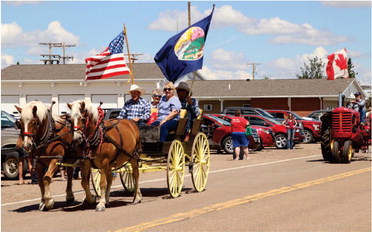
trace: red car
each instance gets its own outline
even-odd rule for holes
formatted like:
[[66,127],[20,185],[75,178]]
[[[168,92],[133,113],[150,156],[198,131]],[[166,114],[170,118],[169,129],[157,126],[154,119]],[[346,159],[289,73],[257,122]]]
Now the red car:
[[316,140],[319,140],[321,136],[320,131],[321,127],[321,123],[320,121],[306,120],[301,117],[295,113],[287,110],[265,110],[274,116],[276,118],[280,118],[284,119],[286,114],[290,113],[294,116],[297,121],[302,122],[304,129],[305,137],[303,142],[306,143],[310,143]]
[[[205,114],[203,116],[203,120],[201,128],[201,131],[207,135],[209,141],[212,148],[219,150],[223,149],[226,153],[233,154],[233,146],[231,136],[231,126],[230,122],[228,122],[220,118],[213,115]],[[260,138],[256,130],[252,129],[253,134],[249,138],[249,149],[258,149],[260,145]]]
[[[287,144],[287,131],[285,126],[284,126],[279,122],[271,118],[266,117],[261,115],[242,115],[242,117],[246,118],[250,123],[251,125],[260,126],[270,127],[274,133],[274,139],[276,148],[281,149],[282,149],[286,148]],[[295,143],[301,142],[304,138],[304,133],[299,126],[295,131],[295,137],[294,139]],[[234,117],[231,115],[219,115],[219,117],[228,119]]]
[[[275,146],[275,135],[272,129],[268,127],[259,125],[253,125],[252,123],[251,127],[257,130],[258,133],[260,138],[260,146],[255,150],[261,150],[265,147],[271,147]],[[214,115],[221,118],[229,122],[231,121],[232,115]]]

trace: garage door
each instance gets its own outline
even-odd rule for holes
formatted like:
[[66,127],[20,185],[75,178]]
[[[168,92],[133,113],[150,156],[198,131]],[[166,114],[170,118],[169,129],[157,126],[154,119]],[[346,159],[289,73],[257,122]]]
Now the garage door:
[[27,95],[26,97],[26,101],[27,103],[32,101],[37,100],[43,102],[48,108],[51,105],[52,97],[51,95]]
[[107,95],[95,94],[91,96],[92,102],[94,104],[98,106],[101,103],[99,102],[103,102],[101,108],[105,109],[114,108],[118,108],[118,98],[117,94]]
[[19,115],[17,109],[13,106],[15,105],[20,106],[19,100],[19,96],[17,95],[2,95],[1,98],[1,110],[3,110],[7,112],[16,116],[18,116]]
[[83,100],[85,99],[85,95],[81,94],[82,95],[59,95],[58,99],[59,103],[59,105],[58,110],[59,114],[69,113],[70,111],[70,110],[67,105],[67,103],[70,103],[77,100]]

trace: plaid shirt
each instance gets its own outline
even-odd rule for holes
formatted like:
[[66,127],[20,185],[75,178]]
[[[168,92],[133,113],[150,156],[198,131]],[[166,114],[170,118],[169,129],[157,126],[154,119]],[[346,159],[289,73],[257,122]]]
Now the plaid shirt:
[[141,119],[142,120],[146,121],[149,119],[150,115],[150,103],[146,100],[142,98],[138,98],[140,99],[136,102],[131,99],[125,102],[125,103],[117,118],[121,119],[125,118],[126,119],[132,119],[137,117]]

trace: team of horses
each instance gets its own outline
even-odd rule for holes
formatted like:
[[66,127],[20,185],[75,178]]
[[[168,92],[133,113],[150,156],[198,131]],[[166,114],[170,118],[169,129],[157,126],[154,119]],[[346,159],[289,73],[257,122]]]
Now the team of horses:
[[[54,175],[58,170],[60,163],[80,165],[81,169],[81,183],[86,195],[84,201],[91,204],[96,203],[96,198],[91,194],[89,184],[91,168],[99,169],[101,175],[100,186],[101,192],[99,201],[96,207],[96,211],[104,211],[109,202],[110,188],[112,184],[112,178],[111,169],[119,168],[128,163],[132,165],[135,187],[133,203],[139,203],[142,197],[139,186],[138,152],[141,147],[141,141],[139,129],[133,121],[124,119],[115,119],[103,120],[103,111],[88,100],[79,100],[68,104],[71,113],[59,116],[52,113],[52,105],[49,109],[44,103],[37,101],[30,102],[22,108],[16,106],[21,116],[17,124],[20,129],[20,135],[16,147],[23,147],[36,162],[35,169],[41,193],[41,202],[38,210],[48,210],[54,207],[54,201],[50,192],[50,184]],[[72,177],[73,169],[68,165],[67,173],[66,202],[74,202],[74,197],[72,190]]]

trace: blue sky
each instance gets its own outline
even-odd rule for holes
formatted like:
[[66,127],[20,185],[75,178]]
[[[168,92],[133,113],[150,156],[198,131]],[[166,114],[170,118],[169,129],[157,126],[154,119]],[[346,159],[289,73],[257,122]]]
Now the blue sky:
[[[341,2],[329,1],[267,1],[263,2],[253,1],[191,1],[192,9],[191,15],[193,23],[210,14],[214,2],[216,6],[205,48],[203,74],[209,79],[246,79],[252,76],[252,67],[246,63],[261,63],[257,67],[255,78],[260,79],[267,77],[274,79],[282,79],[295,78],[309,58],[317,56],[326,61],[326,56],[345,47],[358,73],[357,79],[363,83],[371,83],[371,1],[345,1]],[[77,45],[76,47],[67,49],[67,53],[76,57],[71,63],[83,63],[85,58],[103,51],[109,43],[126,25],[131,53],[143,53],[137,62],[153,62],[153,57],[169,38],[186,27],[187,21],[187,1],[64,1],[1,1],[1,29],[2,33],[1,44],[1,62],[2,68],[18,62],[22,64],[41,64],[39,53],[48,53],[48,48],[37,43],[42,42],[63,42]],[[53,53],[62,53],[61,49],[54,49]]]

